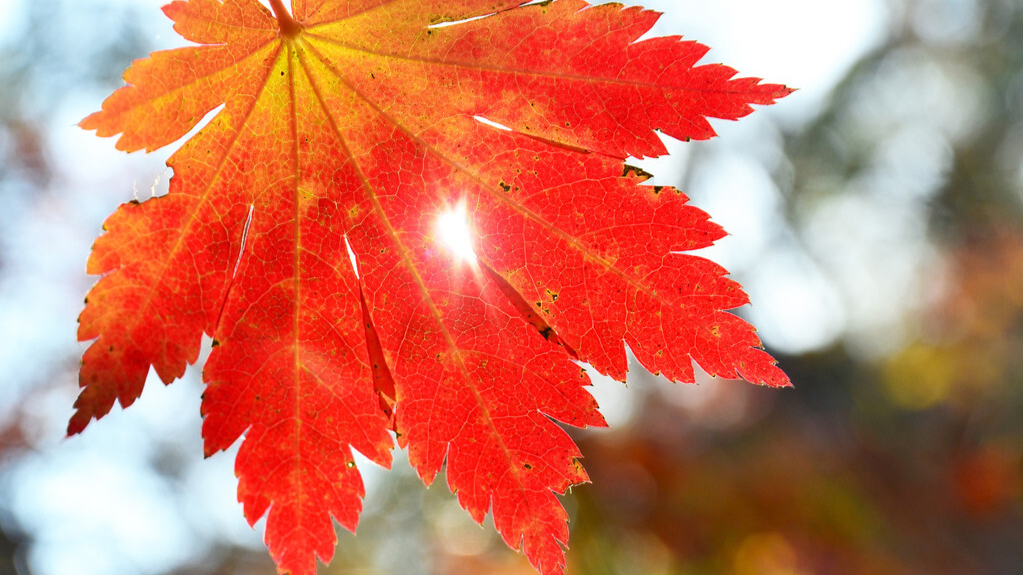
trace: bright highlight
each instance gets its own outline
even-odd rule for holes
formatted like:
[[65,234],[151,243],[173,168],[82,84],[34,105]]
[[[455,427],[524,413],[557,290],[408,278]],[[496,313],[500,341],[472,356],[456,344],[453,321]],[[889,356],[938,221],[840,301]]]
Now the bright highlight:
[[469,263],[475,263],[477,258],[473,248],[473,239],[464,202],[459,202],[456,206],[442,213],[438,218],[435,225],[435,237],[457,260]]

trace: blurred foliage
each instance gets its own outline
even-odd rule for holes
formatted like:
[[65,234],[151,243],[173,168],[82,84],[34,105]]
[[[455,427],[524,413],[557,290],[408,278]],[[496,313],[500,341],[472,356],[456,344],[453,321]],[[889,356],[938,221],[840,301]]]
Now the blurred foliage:
[[[891,0],[888,36],[851,68],[814,118],[787,129],[774,179],[785,200],[784,238],[816,263],[842,295],[848,324],[842,339],[812,353],[781,358],[796,390],[779,392],[704,377],[699,387],[675,386],[634,369],[629,391],[640,398],[630,422],[612,431],[574,431],[593,481],[563,499],[573,516],[569,571],[578,575],[688,575],[728,573],[739,575],[957,575],[1023,573],[1023,280],[1023,0]],[[4,276],[5,228],[54,187],[47,114],[68,91],[81,86],[115,87],[122,64],[145,50],[131,9],[68,10],[71,2],[32,2],[25,34],[0,48],[6,66],[0,67],[0,282]],[[371,494],[358,536],[341,532],[337,558],[323,573],[370,574],[532,574],[524,559],[508,552],[492,528],[480,529],[453,502],[441,477],[426,491],[401,463]],[[275,572],[264,550],[219,539],[167,575],[237,575]],[[34,445],[34,410],[0,410],[0,470],[13,468]],[[24,551],[34,540],[0,498],[0,573],[29,573]],[[174,478],[180,456],[163,444],[151,470]],[[91,14],[99,21],[73,23],[92,32],[68,45],[61,28]],[[872,322],[871,309],[897,310],[882,323]],[[52,370],[65,370],[75,358],[57,359]],[[21,405],[31,405],[39,393],[21,398]],[[122,33],[107,33],[115,21]]]

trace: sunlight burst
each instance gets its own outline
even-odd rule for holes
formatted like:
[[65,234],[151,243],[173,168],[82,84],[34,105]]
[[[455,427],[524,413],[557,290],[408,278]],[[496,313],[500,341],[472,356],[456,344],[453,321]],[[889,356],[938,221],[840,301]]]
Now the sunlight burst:
[[455,256],[457,260],[473,264],[478,260],[473,248],[474,242],[464,201],[441,213],[435,224],[435,236],[448,252]]

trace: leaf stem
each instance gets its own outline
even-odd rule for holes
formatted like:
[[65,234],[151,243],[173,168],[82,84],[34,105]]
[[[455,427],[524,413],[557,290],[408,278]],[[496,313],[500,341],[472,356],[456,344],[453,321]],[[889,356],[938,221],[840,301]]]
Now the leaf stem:
[[271,7],[278,21],[280,29],[282,35],[289,37],[295,37],[302,29],[302,25],[294,19],[285,7],[282,0],[270,0]]

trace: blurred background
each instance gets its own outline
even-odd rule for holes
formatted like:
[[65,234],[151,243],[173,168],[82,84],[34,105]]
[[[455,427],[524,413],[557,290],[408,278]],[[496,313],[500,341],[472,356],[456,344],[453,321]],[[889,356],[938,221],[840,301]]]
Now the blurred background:
[[[698,385],[673,385],[634,368],[627,387],[595,375],[593,391],[614,428],[574,433],[594,484],[577,487],[563,501],[573,516],[569,573],[581,574],[1020,574],[1023,563],[1023,0],[646,0],[645,5],[665,13],[654,34],[683,34],[713,47],[705,62],[725,62],[743,73],[800,88],[794,95],[737,123],[715,122],[722,138],[697,144],[668,141],[671,157],[638,162],[662,184],[678,185],[732,234],[705,254],[726,266],[750,293],[755,305],[744,310],[797,387],[783,392],[703,376]],[[248,528],[234,499],[233,452],[201,459],[199,367],[168,388],[154,380],[135,407],[113,413],[72,440],[62,437],[77,391],[76,369],[86,345],[75,341],[76,318],[93,279],[83,273],[91,244],[117,203],[165,191],[167,151],[128,155],[74,125],[117,87],[126,64],[152,50],[181,45],[154,0],[0,0],[0,464],[0,575],[230,575],[275,573],[258,531]],[[474,525],[439,481],[425,490],[401,456],[389,474],[364,462],[369,492],[358,537],[343,531],[336,559],[324,574],[532,574],[525,559],[507,549],[492,530]]]

